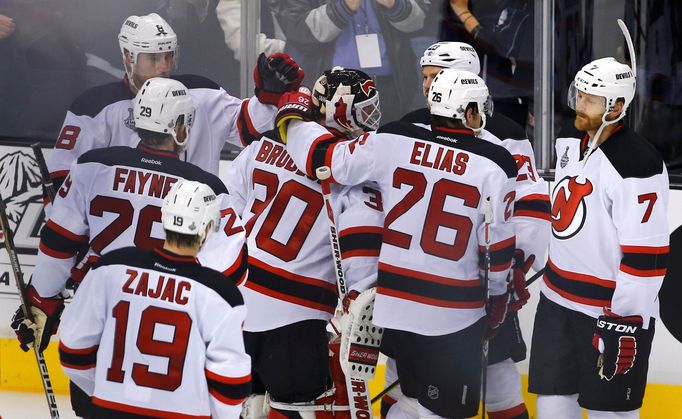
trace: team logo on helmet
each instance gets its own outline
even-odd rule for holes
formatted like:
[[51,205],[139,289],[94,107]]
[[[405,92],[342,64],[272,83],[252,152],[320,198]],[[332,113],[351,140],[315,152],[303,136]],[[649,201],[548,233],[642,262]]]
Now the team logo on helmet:
[[344,98],[340,98],[336,104],[336,108],[334,114],[334,119],[342,128],[352,129],[352,125],[347,116],[349,112],[348,111],[348,106],[343,99]]
[[593,184],[586,178],[582,184],[577,180],[577,176],[566,176],[560,181],[554,189],[552,195],[552,207],[551,211],[552,223],[552,232],[555,237],[559,239],[567,239],[572,237],[582,229],[587,216],[587,206],[584,199],[593,192]]
[[163,26],[163,25],[158,24],[156,25],[155,25],[157,29],[158,33],[157,32],[156,36],[168,35],[168,34],[165,30]]
[[376,90],[375,84],[372,79],[367,79],[369,80],[366,80],[360,84],[360,87],[363,93],[368,97]]

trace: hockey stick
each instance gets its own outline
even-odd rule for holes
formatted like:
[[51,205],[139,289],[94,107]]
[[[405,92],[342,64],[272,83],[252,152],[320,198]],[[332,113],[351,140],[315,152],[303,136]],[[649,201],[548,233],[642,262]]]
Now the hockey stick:
[[373,404],[378,401],[397,386],[400,384],[400,380],[398,379],[392,383],[381,391],[381,392],[371,399],[371,403]]
[[[22,310],[25,316],[29,321],[33,322],[34,320],[29,304],[25,296],[25,290],[26,286],[23,278],[23,274],[21,270],[8,220],[5,203],[0,195],[0,224],[4,237],[4,243],[7,250],[15,279],[21,302]],[[34,343],[33,347],[40,374],[50,413],[51,419],[60,418],[46,363],[43,356]]]
[[56,195],[56,192],[51,178],[39,143],[35,143],[31,145],[32,149],[41,174],[41,182],[47,193],[50,203],[53,203]]
[[[342,265],[341,252],[337,229],[331,202],[331,190],[329,179],[331,176],[331,171],[329,167],[324,166],[316,169],[316,175],[320,182],[321,186],[324,204],[326,208],[327,216],[329,227],[329,234],[334,260],[334,267],[337,283],[337,287],[339,298],[343,299],[348,293]],[[346,385],[348,395],[351,418],[372,418],[371,401],[369,395],[369,388],[365,380],[350,377],[350,374],[345,374]]]
[[[484,275],[483,282],[485,293],[485,306],[487,307],[489,296],[489,274],[491,263],[490,238],[490,225],[492,222],[492,205],[489,196],[484,202],[484,220],[485,226],[484,230],[485,242],[484,269]],[[488,339],[484,339],[482,346],[481,371],[481,390],[482,418],[485,419],[486,413],[487,372],[488,360],[489,343]]]

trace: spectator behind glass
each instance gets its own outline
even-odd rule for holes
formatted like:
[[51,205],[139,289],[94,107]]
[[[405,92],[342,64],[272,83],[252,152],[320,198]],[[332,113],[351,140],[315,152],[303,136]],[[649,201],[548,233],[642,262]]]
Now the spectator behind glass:
[[360,69],[374,78],[381,95],[382,123],[396,120],[411,108],[415,95],[420,94],[414,83],[416,58],[412,52],[409,34],[422,28],[425,16],[425,0],[271,0],[271,6],[287,40],[286,50],[304,69],[308,78],[303,82],[312,85],[316,77],[326,69],[336,66]]
[[487,2],[463,0],[449,0],[450,4],[443,27],[443,40],[470,43],[481,55],[482,73],[494,99],[495,112],[501,112],[525,128],[531,110],[530,101],[532,97],[534,48],[533,25],[534,12],[532,0],[496,0]]
[[[241,0],[219,0],[216,10],[217,17],[224,34],[224,42],[234,54],[234,58],[241,61],[242,55],[240,50],[241,46]],[[284,40],[274,38],[275,32],[275,25],[270,7],[269,2],[264,0],[257,0],[261,2],[261,14],[260,27],[262,32],[257,34],[256,41],[256,50],[254,56],[264,53],[268,55],[275,53],[284,51],[285,44]]]

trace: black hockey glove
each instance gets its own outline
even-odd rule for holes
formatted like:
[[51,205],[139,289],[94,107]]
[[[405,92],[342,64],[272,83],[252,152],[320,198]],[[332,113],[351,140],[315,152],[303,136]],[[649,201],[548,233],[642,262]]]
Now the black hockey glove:
[[56,333],[59,325],[61,314],[64,308],[64,303],[61,297],[44,298],[39,296],[37,292],[33,286],[29,285],[26,290],[26,297],[29,304],[34,321],[32,322],[24,315],[23,308],[20,306],[15,313],[12,319],[11,326],[17,336],[22,350],[28,351],[33,344],[37,345],[39,351],[41,352],[48,346],[51,336]]
[[309,89],[302,87],[297,92],[287,92],[283,94],[278,105],[279,108],[275,118],[275,124],[277,131],[279,141],[286,145],[287,137],[288,124],[293,120],[299,120],[310,121],[313,119],[312,112],[312,102]]
[[277,105],[283,93],[289,91],[295,91],[299,88],[304,77],[304,72],[294,60],[288,55],[284,53],[276,53],[271,55],[266,58],[265,54],[261,53],[258,58],[257,64],[254,70],[255,94],[260,102],[264,104]]
[[637,357],[637,347],[638,341],[643,342],[651,331],[642,328],[643,321],[641,316],[630,316],[624,317],[618,316],[607,309],[603,309],[605,314],[597,319],[596,330],[593,337],[593,345],[600,353],[597,364],[599,377],[610,382],[615,376],[626,374],[632,369]]

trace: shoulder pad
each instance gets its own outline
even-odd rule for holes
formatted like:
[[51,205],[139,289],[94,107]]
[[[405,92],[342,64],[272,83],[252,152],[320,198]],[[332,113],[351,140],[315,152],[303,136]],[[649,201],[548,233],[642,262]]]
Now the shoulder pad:
[[89,89],[76,98],[69,108],[70,112],[79,116],[83,115],[93,117],[100,113],[104,108],[114,103],[125,100],[132,100],[135,96],[126,84],[121,81],[119,82],[114,82],[99,86]]

